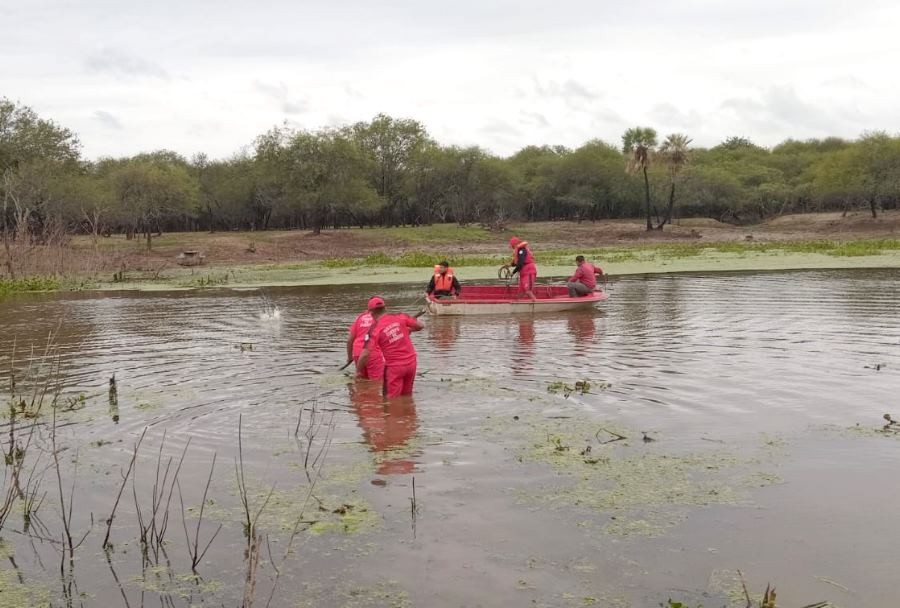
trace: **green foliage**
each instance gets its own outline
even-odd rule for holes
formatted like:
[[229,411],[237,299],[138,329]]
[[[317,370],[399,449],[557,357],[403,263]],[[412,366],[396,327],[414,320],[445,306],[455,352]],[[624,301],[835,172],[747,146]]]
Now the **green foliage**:
[[0,296],[17,293],[27,292],[54,291],[60,289],[61,285],[59,280],[55,277],[41,276],[34,276],[30,277],[16,279],[0,278]]
[[[311,132],[279,125],[257,136],[249,150],[221,161],[199,154],[189,161],[166,149],[123,158],[81,162],[79,141],[71,131],[37,115],[30,109],[0,97],[0,198],[3,202],[2,232],[10,238],[18,232],[21,243],[43,243],[64,232],[88,232],[96,249],[105,247],[98,237],[108,231],[146,234],[148,239],[165,231],[300,229],[382,225],[397,244],[429,249],[459,240],[489,240],[489,230],[501,232],[508,220],[604,219],[646,216],[648,227],[660,227],[680,216],[709,217],[732,223],[752,223],[781,213],[868,208],[873,214],[900,206],[900,137],[881,132],[866,133],[854,142],[837,138],[786,141],[769,150],[743,137],[730,137],[711,149],[691,148],[688,135],[671,133],[660,143],[653,127],[633,127],[624,132],[620,148],[594,139],[575,149],[558,146],[528,146],[504,159],[478,147],[443,146],[433,140],[419,121],[380,114],[369,121]],[[434,223],[459,225],[463,233],[419,228]]]
[[38,161],[50,161],[58,163],[74,163],[79,159],[80,149],[80,142],[73,132],[49,120],[41,118],[29,107],[13,103],[9,99],[0,97],[0,173],[9,169],[14,169],[23,164]]
[[411,268],[426,268],[431,269],[441,261],[446,259],[453,260],[453,264],[459,266],[498,266],[507,260],[506,256],[484,256],[470,255],[453,257],[451,254],[439,252],[412,251],[393,256],[382,252],[370,255],[364,258],[330,258],[323,261],[322,265],[329,268],[370,267],[395,266]]

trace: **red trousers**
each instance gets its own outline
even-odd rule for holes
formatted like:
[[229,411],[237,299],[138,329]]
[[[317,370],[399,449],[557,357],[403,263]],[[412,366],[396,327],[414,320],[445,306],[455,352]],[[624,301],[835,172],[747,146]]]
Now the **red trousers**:
[[[362,379],[376,380],[382,378],[384,374],[384,359],[378,350],[377,354],[371,353],[365,369],[357,369],[356,377]],[[354,363],[358,361],[358,356],[354,358]]]
[[533,291],[535,285],[537,274],[537,269],[533,266],[526,266],[519,271],[519,293],[524,293],[529,291]]
[[387,398],[412,395],[417,366],[415,362],[408,365],[386,365],[384,373],[384,393]]

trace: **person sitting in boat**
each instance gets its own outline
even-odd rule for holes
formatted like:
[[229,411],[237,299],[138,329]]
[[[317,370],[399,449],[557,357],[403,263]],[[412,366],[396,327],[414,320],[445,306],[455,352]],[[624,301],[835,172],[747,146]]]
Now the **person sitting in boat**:
[[454,272],[447,261],[443,261],[434,267],[434,273],[426,289],[426,294],[433,294],[436,298],[452,296],[453,297],[458,297],[461,291],[461,286],[459,280],[455,277]]
[[603,270],[586,261],[584,255],[578,255],[576,258],[577,268],[573,276],[568,279],[567,286],[570,297],[576,297],[587,296],[595,290],[598,276],[604,276]]
[[537,269],[533,255],[527,242],[522,240],[517,237],[512,237],[509,242],[509,246],[514,251],[511,264],[507,265],[513,267],[512,275],[519,274],[518,284],[519,290],[519,295],[524,294],[533,300],[537,299],[533,291],[537,276]]

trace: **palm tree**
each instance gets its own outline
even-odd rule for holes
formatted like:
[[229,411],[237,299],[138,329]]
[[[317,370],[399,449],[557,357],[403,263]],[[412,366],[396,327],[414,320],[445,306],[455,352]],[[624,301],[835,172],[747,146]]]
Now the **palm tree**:
[[683,134],[675,133],[666,137],[659,150],[659,154],[667,167],[670,180],[670,188],[668,205],[665,217],[657,227],[660,231],[665,224],[671,222],[674,207],[676,180],[678,175],[689,161],[691,153],[689,145],[693,140]]
[[646,230],[652,230],[651,208],[649,180],[647,173],[657,143],[655,130],[647,127],[635,127],[627,130],[622,136],[623,146],[623,152],[630,157],[627,168],[629,173],[635,173],[642,172],[645,186],[645,202],[647,223]]

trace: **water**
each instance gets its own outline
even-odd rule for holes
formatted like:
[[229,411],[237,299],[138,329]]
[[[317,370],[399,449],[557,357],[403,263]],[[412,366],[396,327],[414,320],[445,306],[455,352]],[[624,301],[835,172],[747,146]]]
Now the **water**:
[[[264,606],[279,568],[273,606],[412,605],[445,606],[572,605],[655,606],[669,598],[722,606],[736,590],[732,573],[741,568],[754,594],[771,581],[779,587],[779,605],[803,605],[826,598],[845,606],[894,606],[898,595],[892,574],[900,558],[900,534],[889,515],[900,505],[900,439],[876,433],[886,412],[900,419],[900,290],[897,270],[631,277],[614,281],[610,300],[593,312],[515,317],[435,318],[415,337],[420,365],[414,400],[383,405],[373,385],[354,386],[337,368],[345,361],[345,331],[370,294],[368,288],[343,287],[129,294],[66,294],[21,297],[0,302],[0,367],[8,370],[14,342],[18,369],[53,332],[65,399],[85,395],[84,408],[58,415],[64,485],[69,488],[77,462],[72,526],[86,536],[74,569],[74,605],[240,605],[246,576],[245,547],[235,470],[240,416],[245,473],[256,508],[266,503],[257,528],[263,539],[255,603]],[[20,512],[11,514],[2,532],[19,573],[6,569],[61,604],[59,497],[53,467],[44,476],[40,527],[25,535]],[[134,493],[145,519],[150,509],[157,454],[176,459],[191,440],[178,480],[186,510],[183,523],[177,488],[173,492],[164,554],[142,564]],[[219,532],[192,580],[187,547],[214,453],[217,461],[200,538]],[[111,532],[115,548],[108,562],[101,548],[107,519],[135,441],[146,428],[134,491],[128,483]],[[415,312],[421,285],[391,286],[381,292],[393,308]],[[589,380],[589,392],[549,393],[549,384]],[[601,458],[635,459],[618,479]],[[116,374],[118,408],[109,407],[108,380]],[[605,445],[605,428],[629,437]],[[674,462],[648,489],[640,482]],[[291,544],[290,534],[302,510],[303,529]],[[309,499],[309,471],[322,473]],[[718,483],[707,501],[695,489]],[[42,426],[37,444],[47,445],[49,426]],[[569,492],[583,478],[589,493]]]

